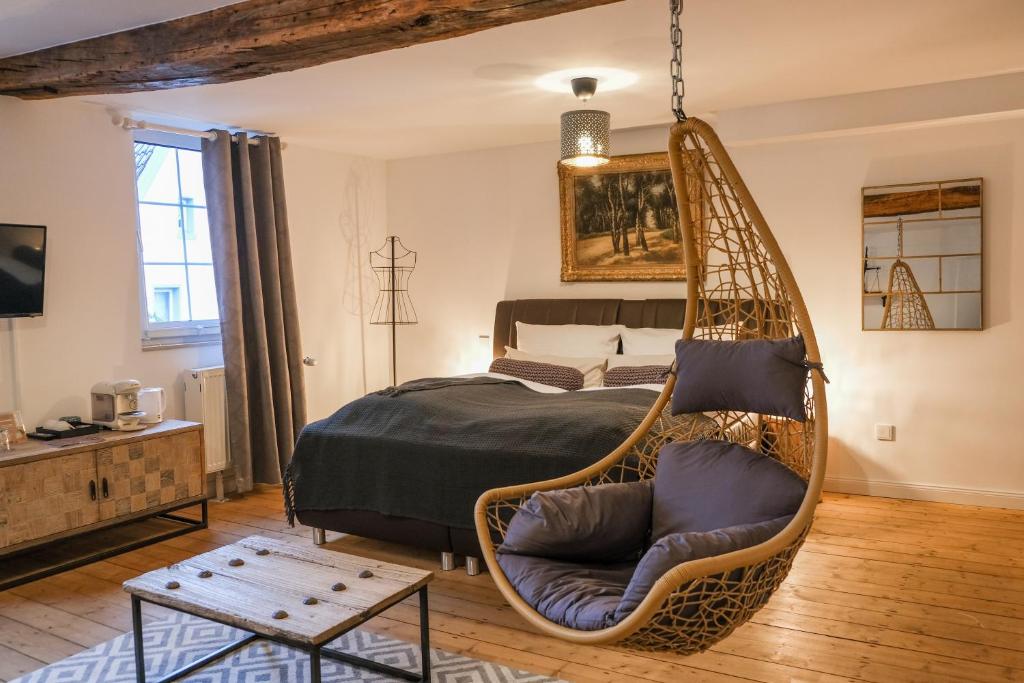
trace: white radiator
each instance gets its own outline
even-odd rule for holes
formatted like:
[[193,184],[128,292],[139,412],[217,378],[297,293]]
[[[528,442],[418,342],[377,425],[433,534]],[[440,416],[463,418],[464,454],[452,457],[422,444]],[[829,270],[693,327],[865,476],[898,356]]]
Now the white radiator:
[[227,466],[229,454],[225,376],[223,365],[192,369],[185,372],[184,383],[185,407],[185,419],[204,423],[204,444],[208,473],[222,472]]

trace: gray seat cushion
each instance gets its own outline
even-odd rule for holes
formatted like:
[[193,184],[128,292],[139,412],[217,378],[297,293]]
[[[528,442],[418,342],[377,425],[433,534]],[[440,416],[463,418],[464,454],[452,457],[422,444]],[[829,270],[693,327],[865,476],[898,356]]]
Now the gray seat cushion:
[[[502,571],[521,597],[538,612],[555,623],[578,630],[595,630],[612,626],[633,612],[661,576],[681,562],[724,554],[761,543],[782,530],[802,503],[807,484],[782,464],[733,443],[718,441],[675,442],[662,448],[651,493],[650,481],[569,489],[535,494],[511,521],[504,544],[498,548],[497,559]],[[636,557],[647,536],[648,525],[652,525],[653,544],[637,564]]]
[[717,556],[756,545],[770,539],[780,531],[793,519],[791,515],[769,521],[729,527],[706,532],[671,533],[662,537],[642,557],[615,612],[614,619],[616,623],[633,612],[663,575],[678,564],[688,561]]
[[496,556],[503,572],[520,596],[539,613],[557,624],[578,630],[596,630],[616,624],[615,613],[636,566],[636,561],[613,564],[592,564],[568,562],[529,556],[504,553]]
[[682,340],[676,342],[677,381],[672,398],[672,414],[725,410],[757,413],[786,417],[800,421],[806,421],[804,393],[808,372],[804,342],[802,336],[779,340],[744,340],[740,341]]
[[651,518],[651,481],[581,487],[535,493],[517,512],[510,522],[504,540],[496,552],[587,562],[609,562],[638,558],[645,545]]
[[654,483],[652,514],[652,543],[671,533],[713,530],[768,521],[796,513],[804,498],[806,484],[800,477],[776,460],[756,453],[738,444],[713,440],[671,443],[661,449]]

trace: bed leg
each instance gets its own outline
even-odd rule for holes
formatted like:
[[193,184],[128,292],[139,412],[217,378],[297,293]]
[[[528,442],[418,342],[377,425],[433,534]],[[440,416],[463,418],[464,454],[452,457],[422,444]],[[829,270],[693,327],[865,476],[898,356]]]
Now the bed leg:
[[441,571],[451,571],[455,569],[455,558],[454,553],[450,552],[442,552],[441,557]]
[[313,528],[313,541],[315,545],[324,545],[326,542],[326,536],[325,529],[321,528]]
[[475,557],[466,556],[466,571],[468,576],[478,576],[481,572],[479,559]]

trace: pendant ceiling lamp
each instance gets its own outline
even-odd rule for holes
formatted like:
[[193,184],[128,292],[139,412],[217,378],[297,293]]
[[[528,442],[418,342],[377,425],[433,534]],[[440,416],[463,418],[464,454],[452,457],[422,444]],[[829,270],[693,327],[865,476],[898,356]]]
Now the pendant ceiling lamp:
[[[610,152],[609,140],[610,134],[610,114],[604,111],[588,109],[580,109],[566,112],[561,115],[561,164],[578,167],[593,167],[608,163]],[[596,93],[598,79],[590,77],[572,78],[571,85],[573,94],[585,103]]]

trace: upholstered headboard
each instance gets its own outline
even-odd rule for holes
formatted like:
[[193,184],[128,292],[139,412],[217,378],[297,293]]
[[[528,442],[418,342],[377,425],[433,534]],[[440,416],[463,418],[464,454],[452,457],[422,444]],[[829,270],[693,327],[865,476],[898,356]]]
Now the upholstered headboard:
[[607,325],[620,324],[632,328],[650,327],[682,329],[685,315],[685,299],[658,299],[636,300],[608,299],[525,299],[500,301],[496,308],[493,338],[493,357],[497,358],[505,355],[505,346],[516,346],[516,322],[557,325],[562,324]]

